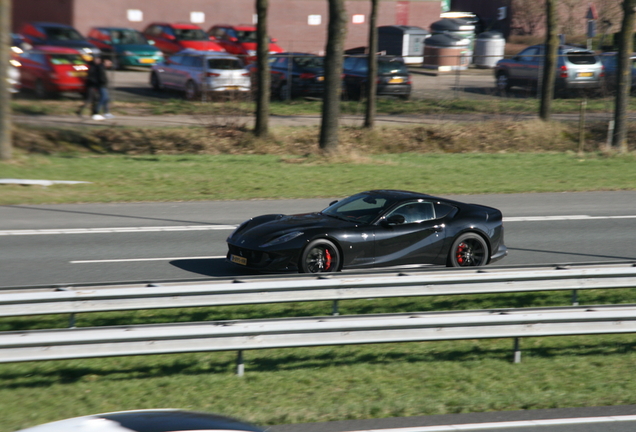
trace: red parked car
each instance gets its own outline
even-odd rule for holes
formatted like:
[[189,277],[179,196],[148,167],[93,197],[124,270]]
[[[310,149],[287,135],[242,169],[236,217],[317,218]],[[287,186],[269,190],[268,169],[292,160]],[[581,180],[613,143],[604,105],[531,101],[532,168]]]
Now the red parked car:
[[194,24],[188,24],[152,23],[143,32],[144,36],[149,40],[154,41],[156,47],[166,54],[170,55],[185,49],[192,49],[200,51],[210,51],[225,52],[224,48],[209,37],[200,27]]
[[[246,59],[246,63],[250,63],[256,60],[257,39],[256,27],[247,25],[234,26],[230,25],[216,25],[208,30],[208,34],[229,53],[241,56]],[[285,52],[282,48],[276,44],[277,40],[270,38],[269,51],[270,55]]]
[[87,60],[76,49],[54,46],[47,46],[43,45],[23,53],[20,57],[21,87],[33,90],[37,96],[42,98],[64,92],[75,92],[84,93],[85,79],[88,69]]

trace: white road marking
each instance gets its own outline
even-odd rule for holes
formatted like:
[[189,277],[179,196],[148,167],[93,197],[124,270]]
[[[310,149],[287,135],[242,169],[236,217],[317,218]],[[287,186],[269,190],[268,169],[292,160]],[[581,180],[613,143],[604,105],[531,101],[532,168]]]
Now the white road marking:
[[636,218],[636,215],[610,216],[600,216],[578,215],[563,215],[561,216],[539,216],[517,217],[504,217],[502,222],[522,222],[545,221],[560,221],[583,220],[596,220],[619,219],[631,219]]
[[223,255],[221,256],[209,256],[187,257],[174,257],[152,258],[144,258],[122,259],[114,259],[92,260],[81,260],[71,261],[68,263],[75,264],[100,263],[108,263],[131,262],[156,261],[186,260],[187,259],[191,260],[194,259],[219,259],[227,257]]
[[402,428],[382,429],[366,429],[353,432],[441,432],[464,431],[471,431],[489,429],[516,428],[521,427],[562,425],[575,424],[585,424],[615,422],[630,421],[636,421],[636,415],[626,415],[624,416],[590,417],[582,418],[547,419],[543,420],[512,421],[504,422],[481,423],[459,424]]
[[69,234],[92,234],[115,233],[134,233],[157,232],[188,231],[226,230],[234,230],[238,225],[192,225],[190,226],[158,226],[136,227],[91,228],[65,229],[44,229],[22,230],[8,230],[0,231],[0,236],[25,235],[46,235]]

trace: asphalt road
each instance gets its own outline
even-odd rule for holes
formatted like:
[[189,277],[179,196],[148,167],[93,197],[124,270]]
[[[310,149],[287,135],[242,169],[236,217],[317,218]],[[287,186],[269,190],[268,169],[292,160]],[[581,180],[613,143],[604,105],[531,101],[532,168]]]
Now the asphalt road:
[[[270,200],[168,203],[94,204],[35,206],[0,206],[0,287],[55,284],[226,277],[242,275],[242,270],[226,263],[224,258],[227,251],[225,239],[236,225],[252,216],[270,213],[299,213],[322,210],[331,199],[277,201]],[[636,191],[612,192],[529,194],[460,196],[451,198],[493,206],[502,210],[505,218],[505,241],[509,249],[509,256],[494,265],[501,266],[627,261],[636,261]]]

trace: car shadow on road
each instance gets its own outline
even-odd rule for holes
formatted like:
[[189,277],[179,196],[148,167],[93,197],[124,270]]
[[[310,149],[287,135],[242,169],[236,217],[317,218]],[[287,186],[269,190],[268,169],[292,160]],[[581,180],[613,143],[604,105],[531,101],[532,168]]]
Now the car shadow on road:
[[223,258],[214,258],[212,259],[183,259],[170,261],[170,264],[182,270],[189,272],[211,277],[223,277],[246,276],[258,275],[259,273],[230,264]]

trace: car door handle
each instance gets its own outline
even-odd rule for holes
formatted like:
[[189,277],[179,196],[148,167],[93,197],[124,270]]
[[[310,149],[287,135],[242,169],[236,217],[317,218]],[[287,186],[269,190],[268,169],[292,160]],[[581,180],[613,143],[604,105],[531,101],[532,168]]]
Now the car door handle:
[[445,225],[441,224],[443,225],[436,225],[432,227],[432,230],[435,232],[440,232],[444,230],[445,226]]

